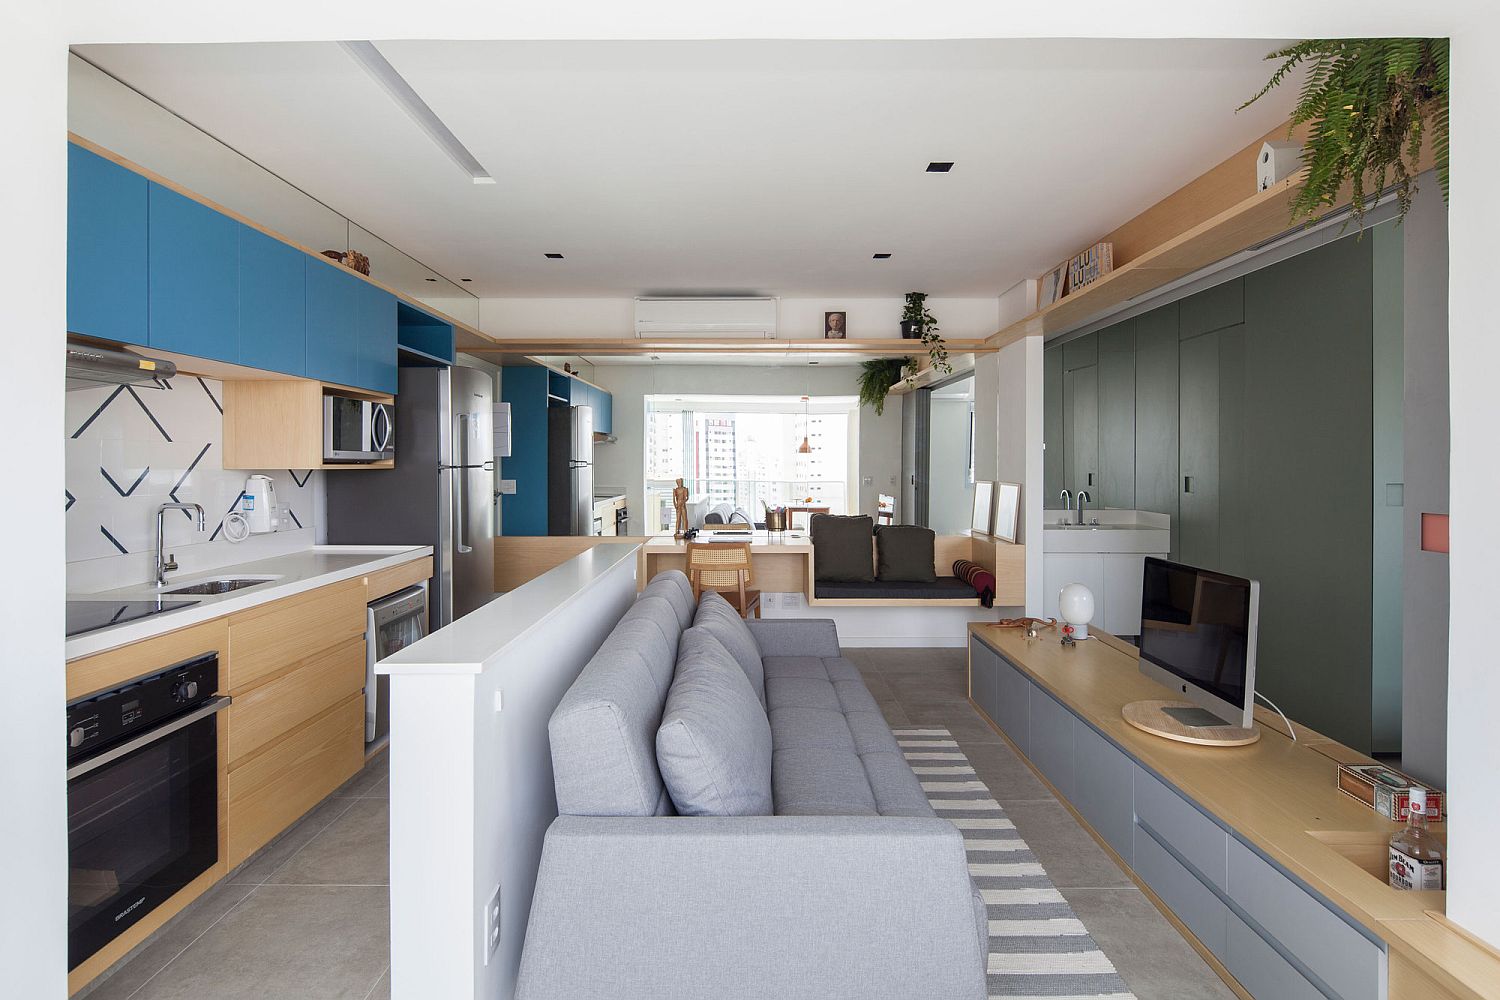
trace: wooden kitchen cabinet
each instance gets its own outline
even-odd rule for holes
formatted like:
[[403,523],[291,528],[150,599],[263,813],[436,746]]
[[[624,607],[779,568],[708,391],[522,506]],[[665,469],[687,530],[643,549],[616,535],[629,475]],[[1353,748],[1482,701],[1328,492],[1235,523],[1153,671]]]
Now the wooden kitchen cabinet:
[[[394,460],[365,463],[323,463],[323,382],[295,379],[223,382],[223,469],[314,469],[369,470],[394,468]],[[339,394],[391,403],[395,397],[338,386]]]
[[233,695],[287,671],[303,661],[311,654],[363,634],[365,627],[365,592],[362,579],[356,578],[279,600],[230,617],[229,637],[231,660],[228,688]]
[[228,725],[228,760],[233,768],[244,758],[363,689],[365,677],[366,653],[363,637],[356,637],[331,648],[320,650],[295,663],[284,675],[235,696]]

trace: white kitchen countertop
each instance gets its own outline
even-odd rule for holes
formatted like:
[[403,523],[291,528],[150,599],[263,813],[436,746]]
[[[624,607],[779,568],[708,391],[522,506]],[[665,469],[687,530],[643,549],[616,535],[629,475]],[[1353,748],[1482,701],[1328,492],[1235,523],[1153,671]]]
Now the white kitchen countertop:
[[245,563],[218,567],[210,571],[171,577],[165,589],[169,590],[207,580],[231,577],[275,577],[263,584],[220,595],[173,595],[158,590],[154,585],[144,584],[94,592],[69,592],[68,600],[124,601],[166,599],[196,601],[194,605],[68,638],[65,647],[65,659],[70,661],[294,595],[432,555],[432,546],[336,546],[322,545]]

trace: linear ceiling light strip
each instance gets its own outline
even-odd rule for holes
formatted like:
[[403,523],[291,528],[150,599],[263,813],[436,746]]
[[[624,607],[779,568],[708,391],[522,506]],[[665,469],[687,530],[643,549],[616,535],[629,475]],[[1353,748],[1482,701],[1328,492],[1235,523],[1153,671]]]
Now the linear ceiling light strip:
[[474,184],[494,184],[495,180],[482,165],[379,51],[373,43],[367,40],[354,40],[339,43],[390,96],[471,179]]

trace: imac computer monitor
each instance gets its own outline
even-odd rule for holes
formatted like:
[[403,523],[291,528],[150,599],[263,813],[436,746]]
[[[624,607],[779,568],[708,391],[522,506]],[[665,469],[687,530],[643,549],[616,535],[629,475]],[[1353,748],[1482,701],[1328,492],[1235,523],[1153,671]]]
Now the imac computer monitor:
[[1193,702],[1200,709],[1164,709],[1181,724],[1202,727],[1227,725],[1252,729],[1258,616],[1259,583],[1255,581],[1148,557],[1144,560],[1140,646],[1140,672]]

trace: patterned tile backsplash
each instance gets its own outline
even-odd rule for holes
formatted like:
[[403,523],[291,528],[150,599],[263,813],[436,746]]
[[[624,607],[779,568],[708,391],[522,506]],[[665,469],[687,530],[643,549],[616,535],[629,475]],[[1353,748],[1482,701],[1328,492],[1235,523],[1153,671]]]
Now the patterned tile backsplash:
[[294,527],[316,529],[324,505],[322,473],[302,470],[226,470],[221,467],[222,437],[221,383],[213,380],[179,375],[166,389],[106,386],[66,393],[66,480],[65,485],[67,561],[74,562],[150,551],[154,544],[154,512],[164,502],[197,502],[206,509],[207,529],[200,535],[189,512],[168,511],[165,534],[167,548],[205,543],[228,546],[222,531],[223,519],[237,504],[247,476],[258,471],[273,477],[279,505],[289,510]]

